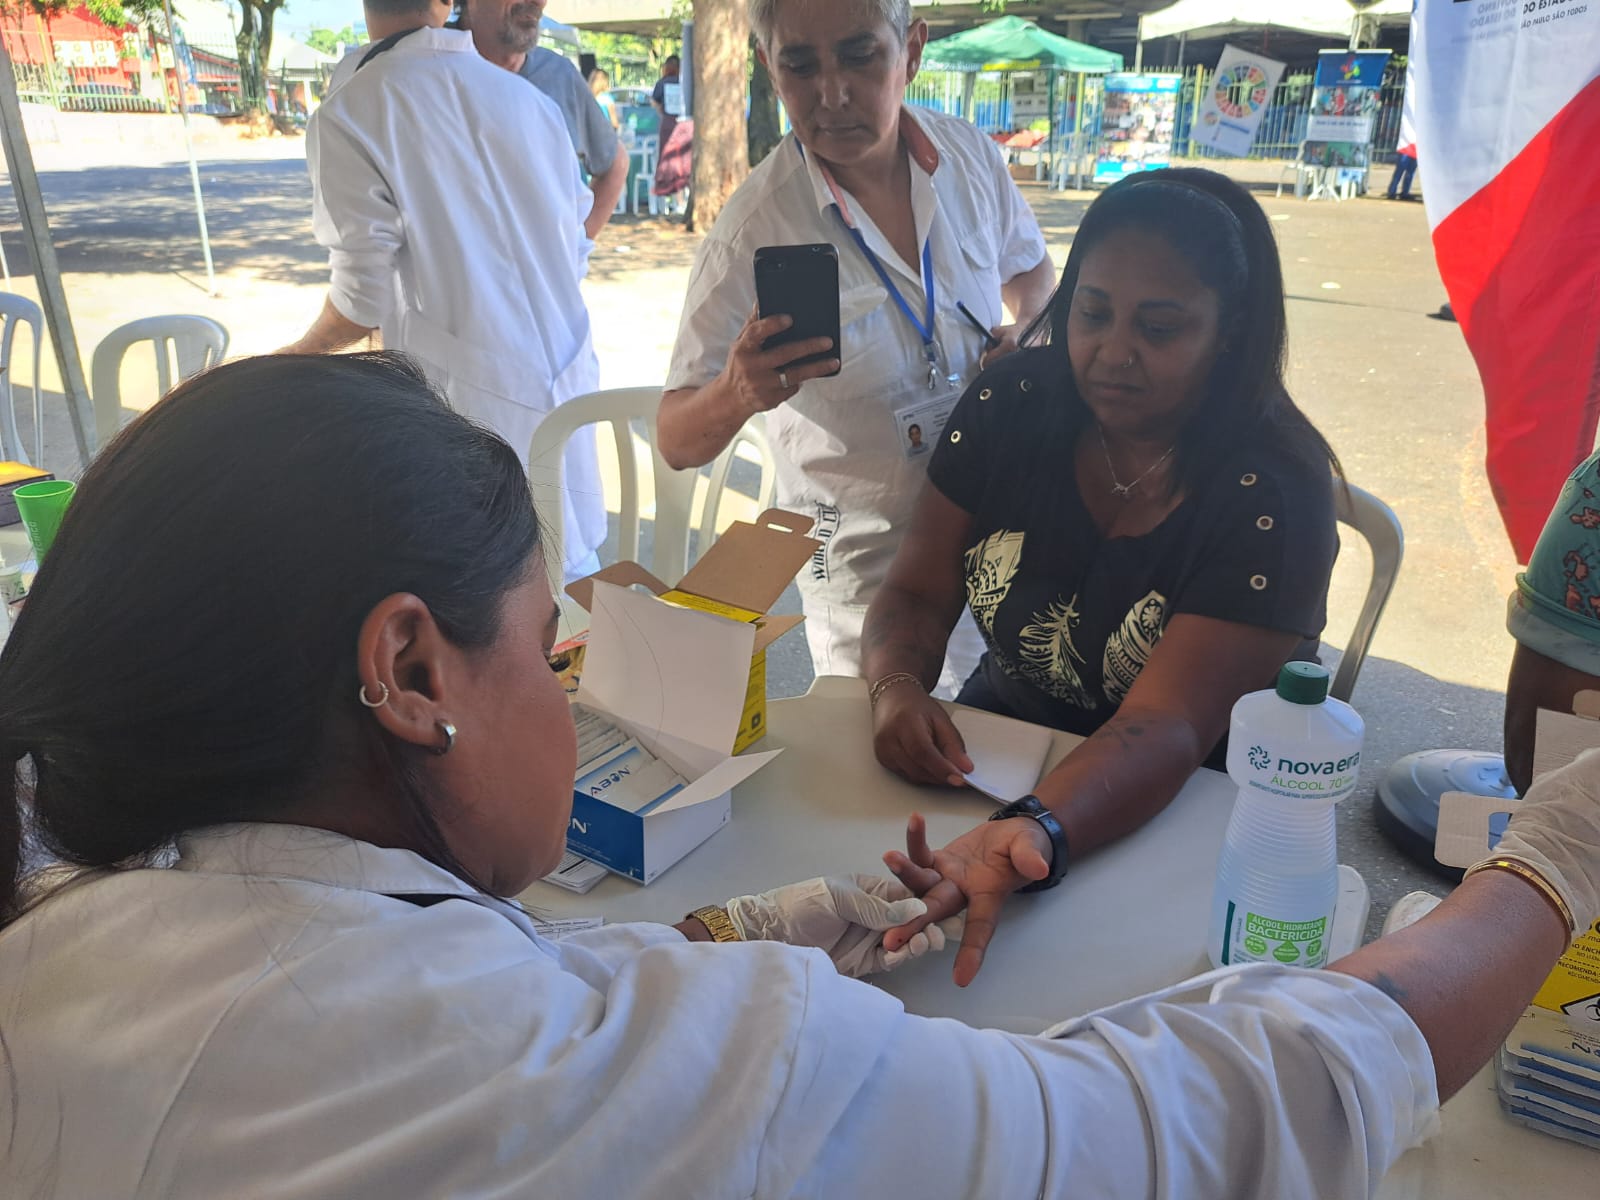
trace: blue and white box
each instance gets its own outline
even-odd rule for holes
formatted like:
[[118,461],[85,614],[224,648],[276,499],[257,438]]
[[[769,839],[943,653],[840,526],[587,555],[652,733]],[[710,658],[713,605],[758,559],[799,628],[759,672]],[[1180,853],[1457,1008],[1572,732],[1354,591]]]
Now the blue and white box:
[[589,641],[576,701],[611,720],[685,780],[685,786],[637,812],[605,802],[606,787],[575,792],[568,834],[569,848],[621,875],[647,885],[731,820],[731,790],[782,752],[777,750],[733,757],[728,754],[743,717],[756,625],[673,605],[650,594],[595,580]]

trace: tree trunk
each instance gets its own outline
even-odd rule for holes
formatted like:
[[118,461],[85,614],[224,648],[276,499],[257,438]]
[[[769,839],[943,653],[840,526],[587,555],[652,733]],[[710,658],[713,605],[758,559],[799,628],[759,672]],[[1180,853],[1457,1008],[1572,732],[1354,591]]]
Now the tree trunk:
[[240,22],[236,37],[240,87],[239,101],[241,110],[245,112],[257,111],[264,108],[264,98],[258,66],[259,62],[258,28],[255,7],[247,0],[243,0],[240,6]]
[[265,4],[256,0],[260,8],[260,28],[257,66],[259,74],[259,92],[263,106],[267,103],[269,92],[267,81],[271,61],[270,52],[272,47],[274,18],[277,11],[282,5],[283,0],[269,0]]
[[240,102],[242,111],[265,113],[268,105],[267,71],[270,57],[274,17],[283,0],[240,0],[240,24],[236,40],[240,75]]
[[693,0],[694,40],[692,57],[694,110],[692,218],[689,228],[709,229],[727,200],[749,172],[749,164],[744,107],[747,66],[748,29],[743,0]]
[[752,35],[750,43],[750,108],[748,138],[748,160],[752,167],[760,163],[777,145],[781,139],[778,99],[767,71],[754,56],[755,41]]

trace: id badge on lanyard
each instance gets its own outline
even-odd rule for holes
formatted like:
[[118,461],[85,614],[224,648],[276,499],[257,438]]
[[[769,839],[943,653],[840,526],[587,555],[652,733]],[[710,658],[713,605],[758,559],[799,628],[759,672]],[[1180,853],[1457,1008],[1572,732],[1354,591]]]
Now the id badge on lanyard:
[[846,221],[835,205],[834,211],[849,232],[896,306],[920,337],[927,368],[924,387],[921,379],[914,386],[909,382],[892,401],[895,437],[906,459],[915,459],[927,454],[937,442],[960,395],[960,376],[941,361],[942,355],[936,339],[936,288],[931,259],[931,238],[924,241],[921,264],[924,289],[924,313],[920,320],[881,262],[857,229]]

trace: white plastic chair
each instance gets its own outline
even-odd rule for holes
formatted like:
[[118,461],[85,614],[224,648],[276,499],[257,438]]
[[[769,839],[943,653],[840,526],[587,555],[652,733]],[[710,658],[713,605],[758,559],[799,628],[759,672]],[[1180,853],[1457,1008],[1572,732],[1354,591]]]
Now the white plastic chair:
[[655,216],[659,210],[659,198],[652,194],[659,152],[659,138],[653,135],[640,138],[630,153],[640,159],[640,167],[630,183],[629,203],[635,216],[640,213],[640,191],[641,187],[650,213]]
[[[4,385],[0,398],[0,442],[6,458],[38,466],[42,464],[42,435],[43,413],[41,382],[41,363],[43,315],[39,306],[27,297],[0,292],[0,376]],[[15,391],[13,383],[12,359],[16,330],[22,323],[32,328],[33,358],[31,381],[33,421],[33,455],[30,459],[25,453],[15,417]]]
[[1083,168],[1082,159],[1085,151],[1086,135],[1079,130],[1058,136],[1056,149],[1052,157],[1050,175],[1050,190],[1064,190],[1069,186],[1068,179],[1072,180],[1071,186],[1080,190],[1083,183]]
[[1275,197],[1282,198],[1285,176],[1292,171],[1294,175],[1294,197],[1314,200],[1324,196],[1338,200],[1339,196],[1335,190],[1325,182],[1326,167],[1304,161],[1306,142],[1302,140],[1297,147],[1293,158],[1283,164],[1276,186]]
[[1394,586],[1403,556],[1403,529],[1395,513],[1383,501],[1354,485],[1336,487],[1336,515],[1339,523],[1352,527],[1367,541],[1372,557],[1372,574],[1366,596],[1330,687],[1330,695],[1348,703],[1381,616]]
[[229,343],[229,332],[214,319],[195,315],[167,315],[137,320],[116,328],[101,341],[92,355],[91,386],[95,414],[98,446],[104,446],[116,433],[122,424],[120,374],[123,361],[130,349],[147,341],[153,345],[159,394],[164,395],[176,384],[222,361]]
[[574,433],[587,425],[609,424],[616,444],[621,492],[618,561],[638,561],[641,523],[640,495],[643,473],[634,435],[640,429],[650,450],[655,502],[654,545],[650,571],[668,584],[676,583],[689,569],[692,533],[696,554],[703,553],[715,539],[730,470],[742,446],[753,448],[760,458],[761,476],[755,503],[758,513],[771,507],[776,485],[775,463],[761,423],[748,423],[709,467],[709,481],[697,522],[694,518],[694,504],[701,471],[671,469],[656,448],[656,416],[662,393],[659,387],[606,390],[573,398],[543,418],[530,443],[529,478],[537,511],[547,531],[546,562],[562,562],[562,459],[567,442]]

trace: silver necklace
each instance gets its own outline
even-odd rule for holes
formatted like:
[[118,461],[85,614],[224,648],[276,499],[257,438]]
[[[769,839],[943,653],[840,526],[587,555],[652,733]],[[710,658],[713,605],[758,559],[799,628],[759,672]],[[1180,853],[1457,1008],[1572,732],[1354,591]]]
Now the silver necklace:
[[1112,494],[1125,501],[1132,500],[1132,492],[1147,478],[1165,463],[1175,451],[1176,443],[1172,444],[1154,463],[1129,483],[1123,484],[1118,478],[1102,428],[1096,421],[1096,427],[1106,464],[1112,483]]

